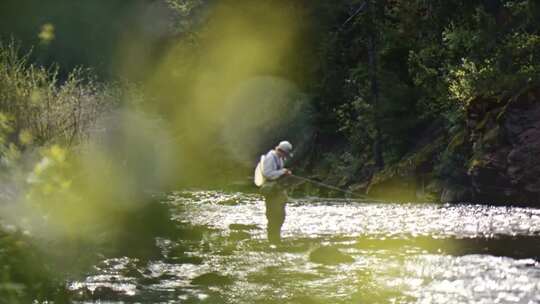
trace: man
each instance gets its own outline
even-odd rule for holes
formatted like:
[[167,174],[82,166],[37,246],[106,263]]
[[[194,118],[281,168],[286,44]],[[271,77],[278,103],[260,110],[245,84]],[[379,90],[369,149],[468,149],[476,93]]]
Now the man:
[[286,214],[285,211],[285,206],[288,199],[287,193],[283,183],[283,178],[292,174],[290,170],[284,167],[284,160],[289,157],[292,157],[292,145],[287,141],[282,141],[272,150],[262,157],[255,171],[255,183],[260,186],[261,192],[265,198],[267,225],[267,232],[268,240],[272,243],[279,243],[281,240],[281,228],[284,222]]

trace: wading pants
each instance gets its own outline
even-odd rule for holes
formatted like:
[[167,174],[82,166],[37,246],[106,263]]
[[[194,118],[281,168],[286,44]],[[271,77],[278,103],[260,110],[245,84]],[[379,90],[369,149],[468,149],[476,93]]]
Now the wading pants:
[[[265,199],[266,210],[267,226],[267,233],[268,241],[272,243],[279,243],[281,240],[281,229],[286,217],[286,213],[285,209],[288,198],[286,191],[282,189],[278,189],[278,185],[270,185],[263,192]],[[267,189],[271,187],[271,189]]]

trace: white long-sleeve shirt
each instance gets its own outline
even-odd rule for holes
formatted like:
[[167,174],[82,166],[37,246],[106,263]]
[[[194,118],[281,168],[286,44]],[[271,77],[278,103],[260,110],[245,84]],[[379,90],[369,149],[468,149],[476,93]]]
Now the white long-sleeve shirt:
[[265,179],[270,180],[275,180],[285,174],[286,170],[284,168],[284,164],[283,159],[280,158],[275,150],[270,150],[264,157],[262,173]]

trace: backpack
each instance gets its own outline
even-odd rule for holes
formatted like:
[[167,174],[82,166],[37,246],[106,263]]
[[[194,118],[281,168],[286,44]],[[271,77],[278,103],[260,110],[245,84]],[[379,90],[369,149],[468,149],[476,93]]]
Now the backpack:
[[254,182],[257,187],[261,187],[264,183],[265,182],[265,178],[263,174],[264,162],[264,160],[265,156],[263,155],[262,154],[260,160],[255,169],[254,176]]

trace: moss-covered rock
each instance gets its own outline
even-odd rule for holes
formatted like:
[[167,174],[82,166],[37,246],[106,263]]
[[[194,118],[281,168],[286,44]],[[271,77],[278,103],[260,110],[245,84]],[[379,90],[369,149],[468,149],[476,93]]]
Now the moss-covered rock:
[[371,180],[367,189],[368,195],[394,201],[406,201],[429,200],[438,199],[439,193],[431,193],[430,191],[439,191],[441,187],[427,187],[429,184],[434,182],[433,174],[434,162],[438,153],[442,150],[446,142],[446,135],[440,134],[434,138],[418,148],[416,151],[410,153],[400,161],[375,174]]
[[234,279],[232,277],[228,276],[222,275],[216,272],[210,272],[201,275],[194,278],[191,282],[193,285],[214,286],[218,286],[229,285],[234,283]]
[[467,125],[470,135],[469,139],[472,145],[472,152],[468,164],[468,171],[474,191],[474,200],[505,203],[514,201],[536,203],[540,194],[540,158],[536,157],[540,154],[540,87],[529,87],[513,95],[503,94],[494,102],[494,98],[477,98],[467,110]]
[[342,252],[338,249],[334,247],[327,246],[323,246],[312,251],[309,256],[310,261],[321,264],[330,265],[335,265],[345,263],[350,263],[354,262],[354,258]]

